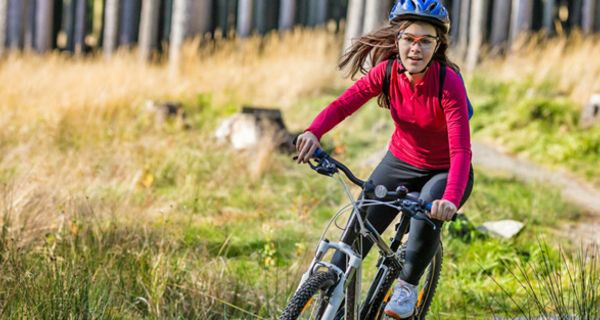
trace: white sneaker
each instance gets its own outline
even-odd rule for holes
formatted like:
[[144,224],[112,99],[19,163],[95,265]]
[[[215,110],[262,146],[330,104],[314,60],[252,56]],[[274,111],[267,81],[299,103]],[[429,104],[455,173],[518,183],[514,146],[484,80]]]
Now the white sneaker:
[[417,286],[408,283],[401,279],[400,278],[398,284],[394,287],[393,294],[386,306],[384,310],[385,314],[395,319],[407,318],[413,315],[417,299]]

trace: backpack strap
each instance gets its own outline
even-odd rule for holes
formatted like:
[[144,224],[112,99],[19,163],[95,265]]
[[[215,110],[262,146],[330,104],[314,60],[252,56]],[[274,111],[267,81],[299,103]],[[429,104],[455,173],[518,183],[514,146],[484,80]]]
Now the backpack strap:
[[391,78],[391,74],[393,66],[394,60],[393,58],[389,58],[387,63],[384,77],[383,82],[382,90],[386,100],[387,106],[391,108],[390,103],[389,90]]
[[446,65],[444,62],[440,62],[440,67],[439,78],[440,76],[439,83],[439,88],[438,99],[440,106],[442,109],[443,110],[442,100],[443,96],[443,89],[445,80],[446,72]]

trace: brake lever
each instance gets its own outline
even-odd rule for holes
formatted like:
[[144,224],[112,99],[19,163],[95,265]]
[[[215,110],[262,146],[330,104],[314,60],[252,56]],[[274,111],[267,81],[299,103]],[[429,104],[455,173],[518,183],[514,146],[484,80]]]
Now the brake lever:
[[[436,231],[437,227],[433,221],[423,212],[418,212],[418,213],[414,214],[413,217],[414,219],[424,221],[431,225],[434,231],[435,229]],[[419,213],[420,213],[423,215],[419,215]]]

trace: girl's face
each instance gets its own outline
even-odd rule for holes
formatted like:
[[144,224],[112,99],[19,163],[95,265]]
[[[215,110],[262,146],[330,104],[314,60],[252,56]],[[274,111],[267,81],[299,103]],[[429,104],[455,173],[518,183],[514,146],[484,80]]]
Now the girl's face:
[[411,24],[405,29],[400,31],[397,38],[397,42],[401,60],[406,70],[412,74],[422,73],[429,63],[438,47],[439,41],[436,30],[431,24],[418,21]]

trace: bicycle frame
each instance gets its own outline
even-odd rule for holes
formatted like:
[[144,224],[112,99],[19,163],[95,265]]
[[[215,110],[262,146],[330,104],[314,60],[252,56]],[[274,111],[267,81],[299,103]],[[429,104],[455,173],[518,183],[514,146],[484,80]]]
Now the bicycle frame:
[[[359,314],[362,265],[363,258],[360,253],[344,242],[332,242],[323,237],[331,225],[331,223],[339,217],[343,211],[343,209],[334,216],[322,235],[314,257],[307,271],[303,274],[297,291],[312,273],[322,268],[334,271],[339,278],[334,287],[330,289],[331,294],[326,308],[321,317],[326,320],[334,319],[345,296],[346,306],[346,319],[355,319]],[[342,178],[338,179],[344,186],[353,207],[352,213],[345,229],[354,227],[357,221],[360,239],[368,239],[378,246],[380,255],[377,274],[385,275],[388,271],[388,265],[391,264],[399,270],[402,266],[402,262],[395,252],[400,245],[401,238],[407,232],[409,219],[402,218],[397,228],[397,233],[389,246],[369,221],[364,218],[360,208],[376,205],[386,205],[395,207],[388,202],[376,200],[366,200],[363,196],[356,202],[348,190],[346,182]],[[333,264],[322,260],[329,250],[334,250],[342,253],[346,256],[348,261],[346,271]],[[371,303],[371,296],[381,284],[381,282],[385,277],[381,276],[378,283],[372,283],[364,305],[368,307]],[[351,296],[343,292],[352,286],[356,289]]]

